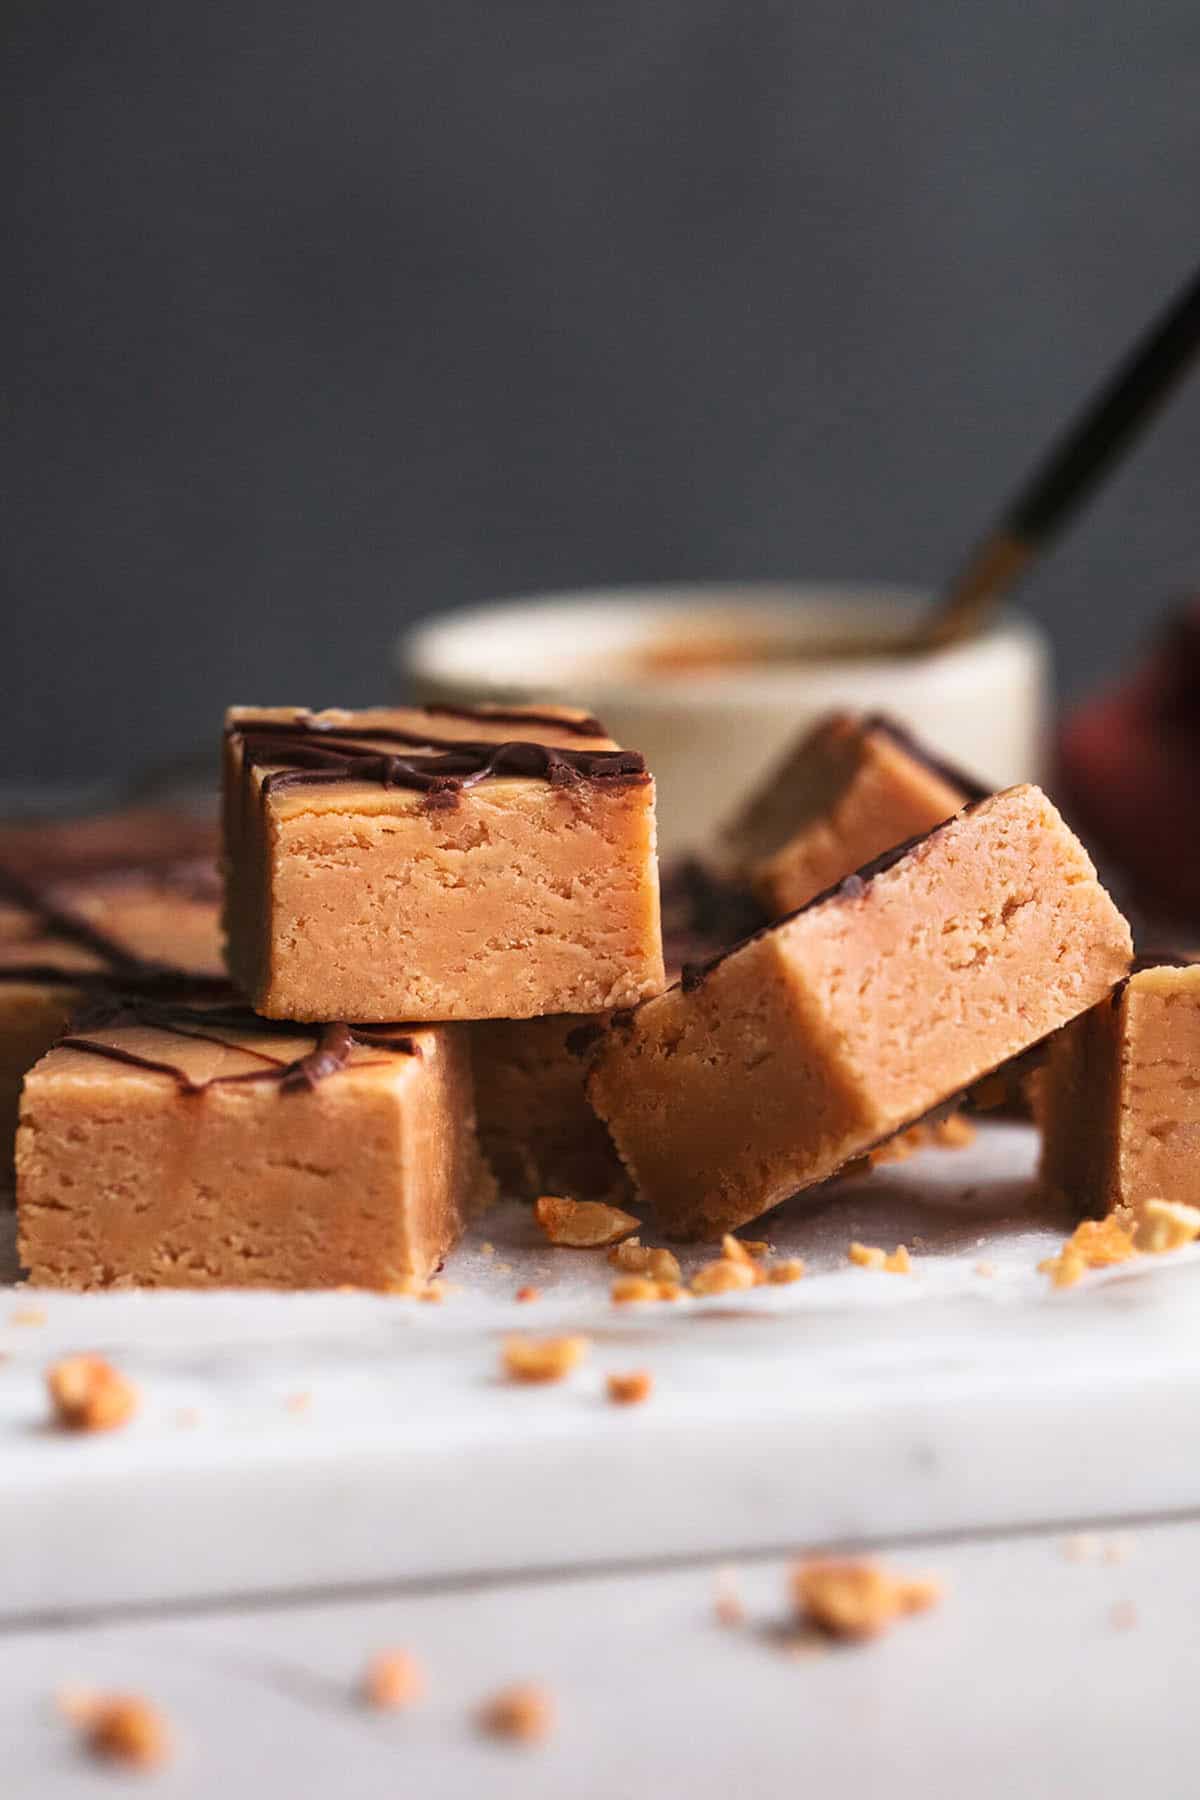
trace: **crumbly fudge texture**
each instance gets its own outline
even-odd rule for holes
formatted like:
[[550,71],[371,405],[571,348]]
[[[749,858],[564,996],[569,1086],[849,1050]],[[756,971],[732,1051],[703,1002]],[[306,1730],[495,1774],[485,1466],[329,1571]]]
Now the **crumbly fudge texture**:
[[556,1015],[538,1019],[483,1021],[467,1027],[471,1037],[480,1142],[504,1194],[529,1199],[545,1194],[620,1202],[628,1197],[630,1182],[606,1129],[587,1100],[585,1089],[587,1066],[583,1042],[577,1052],[572,1040],[586,1040],[594,1024],[594,1015]]
[[455,1242],[467,1218],[493,1195],[475,1139],[469,1049],[457,1028],[300,1031],[268,1026],[240,1008],[186,1008],[135,1003],[78,1024],[26,1077],[16,1151],[19,1254],[34,1284],[83,1289],[122,1285],[165,1287],[257,1286],[294,1288],[352,1285],[385,1290],[428,1275]]
[[1200,965],[1161,965],[1139,970],[1111,996],[1053,1038],[1037,1084],[1037,1111],[1043,1134],[1042,1179],[1047,1189],[1069,1202],[1080,1215],[1099,1215],[1154,1198],[1200,1206]]
[[616,1020],[595,1051],[588,1091],[644,1197],[656,1207],[661,1227],[681,1236],[714,1235],[751,1219],[906,1126],[1101,999],[1127,971],[1131,950],[1129,928],[1100,885],[1087,854],[1037,787],[1021,786],[973,806],[916,844],[847,879],[836,892],[763,931],[714,963],[684,973],[682,984]]
[[811,731],[772,774],[725,834],[721,854],[731,872],[748,882],[771,918],[803,906],[867,862],[900,843],[929,831],[985,792],[975,782],[939,762],[902,728],[884,719],[834,715]]
[[271,1018],[389,1020],[513,1019],[631,1004],[664,986],[652,782],[637,753],[619,751],[594,720],[566,708],[449,712],[400,709],[312,714],[301,710],[234,708],[226,731],[226,930],[229,967],[260,1013]]

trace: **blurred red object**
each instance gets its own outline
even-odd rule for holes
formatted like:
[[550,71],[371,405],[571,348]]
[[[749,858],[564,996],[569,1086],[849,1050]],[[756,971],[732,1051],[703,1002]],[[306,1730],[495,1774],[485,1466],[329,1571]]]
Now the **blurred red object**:
[[1077,709],[1064,724],[1058,744],[1062,801],[1087,840],[1126,877],[1133,902],[1170,923],[1200,926],[1200,598],[1192,598],[1176,612],[1153,645],[1145,661],[1126,678]]

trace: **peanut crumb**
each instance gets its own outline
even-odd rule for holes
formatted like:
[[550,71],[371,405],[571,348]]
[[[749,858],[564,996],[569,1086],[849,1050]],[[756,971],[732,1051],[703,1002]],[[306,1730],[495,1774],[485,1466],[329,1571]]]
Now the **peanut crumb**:
[[855,1266],[879,1270],[883,1269],[887,1253],[880,1247],[865,1245],[856,1241],[850,1244],[848,1250],[848,1259]]
[[82,1702],[74,1720],[81,1729],[86,1747],[95,1757],[145,1769],[159,1766],[168,1759],[171,1749],[170,1733],[163,1715],[147,1701],[138,1695],[97,1697]]
[[875,1561],[819,1561],[803,1562],[792,1571],[792,1595],[797,1612],[830,1635],[852,1639],[864,1639],[881,1634],[901,1615],[930,1609],[940,1598],[940,1587],[932,1579],[895,1577]]
[[1098,1552],[1098,1541],[1094,1534],[1086,1533],[1076,1533],[1063,1540],[1061,1550],[1064,1559],[1077,1564],[1092,1560]]
[[1085,1220],[1081,1222],[1056,1256],[1046,1258],[1038,1265],[1039,1271],[1050,1275],[1056,1288],[1069,1287],[1078,1282],[1087,1269],[1105,1267],[1126,1261],[1137,1255],[1132,1235],[1124,1222],[1114,1214],[1102,1220]]
[[976,1135],[976,1128],[962,1113],[956,1112],[937,1122],[930,1128],[932,1141],[936,1147],[946,1149],[965,1148],[974,1142]]
[[1151,1198],[1132,1208],[1133,1243],[1138,1250],[1154,1254],[1163,1254],[1177,1250],[1194,1241],[1200,1234],[1200,1209],[1190,1205],[1158,1198]]
[[1127,1559],[1129,1554],[1129,1543],[1127,1539],[1121,1538],[1109,1538],[1103,1545],[1101,1552],[1101,1561],[1107,1565],[1116,1565],[1124,1563]]
[[725,1234],[722,1239],[721,1248],[721,1260],[738,1264],[750,1270],[755,1283],[761,1283],[765,1278],[759,1262],[751,1252],[749,1246],[731,1234]]
[[481,1255],[490,1256],[494,1256],[496,1252],[495,1244],[489,1241],[484,1241],[480,1246]]
[[717,1622],[724,1627],[733,1628],[745,1623],[746,1613],[745,1606],[737,1586],[735,1572],[725,1567],[717,1572],[715,1584],[714,1609]]
[[622,1405],[641,1404],[650,1397],[654,1386],[653,1376],[648,1370],[643,1369],[624,1373],[611,1373],[607,1379],[607,1396],[613,1403]]
[[640,1230],[640,1221],[621,1209],[604,1202],[587,1201],[544,1195],[536,1200],[534,1207],[535,1220],[549,1241],[558,1246],[577,1248],[596,1248],[609,1246]]
[[642,1245],[639,1237],[634,1236],[612,1247],[607,1255],[610,1264],[628,1274],[646,1276],[656,1281],[679,1283],[682,1278],[681,1266],[673,1253],[665,1248],[656,1248]]
[[806,1266],[803,1260],[798,1258],[787,1258],[768,1266],[766,1273],[767,1282],[774,1285],[786,1285],[800,1280],[806,1274]]
[[539,1339],[515,1336],[506,1339],[503,1346],[502,1360],[505,1373],[514,1381],[530,1383],[547,1383],[561,1381],[583,1360],[588,1348],[588,1340],[583,1335]]
[[902,1244],[895,1247],[893,1252],[886,1256],[883,1267],[886,1272],[907,1274],[911,1272],[911,1261],[907,1247]]
[[100,1431],[118,1428],[126,1424],[137,1410],[139,1399],[137,1388],[105,1361],[96,1355],[78,1355],[58,1361],[46,1373],[46,1384],[57,1422],[66,1429],[82,1431]]
[[418,1294],[418,1299],[426,1303],[440,1304],[444,1302],[450,1291],[448,1284],[440,1278],[433,1278],[425,1284]]
[[366,1704],[379,1710],[395,1710],[407,1707],[423,1699],[426,1692],[426,1682],[423,1668],[409,1652],[401,1649],[378,1652],[368,1663],[361,1680],[361,1695]]
[[486,1701],[479,1712],[480,1728],[489,1735],[523,1743],[533,1743],[545,1739],[555,1727],[555,1710],[552,1698],[546,1689],[530,1683],[523,1683],[506,1688]]
[[690,1291],[697,1296],[710,1296],[753,1288],[757,1283],[757,1273],[751,1259],[737,1260],[723,1257],[703,1265],[693,1276],[690,1283]]
[[313,1397],[311,1391],[303,1390],[291,1394],[286,1397],[285,1404],[286,1410],[294,1414],[300,1414],[308,1411],[312,1404]]
[[513,1273],[513,1265],[507,1261],[497,1261],[495,1265],[495,1274],[502,1276],[507,1276]]
[[996,1276],[997,1272],[996,1266],[989,1261],[984,1260],[977,1262],[974,1266],[974,1271],[978,1276],[986,1278],[991,1278]]
[[1127,1599],[1114,1604],[1110,1611],[1109,1617],[1113,1630],[1124,1631],[1132,1629],[1138,1624],[1138,1614],[1135,1604]]
[[629,1275],[618,1279],[611,1285],[610,1296],[613,1304],[625,1304],[655,1301],[660,1298],[659,1284],[647,1276]]
[[33,1306],[23,1306],[15,1309],[9,1314],[8,1321],[10,1325],[20,1327],[39,1327],[45,1325],[47,1321],[47,1314],[44,1308]]
[[530,1303],[541,1299],[541,1290],[535,1286],[527,1285],[516,1290],[514,1298],[519,1303]]

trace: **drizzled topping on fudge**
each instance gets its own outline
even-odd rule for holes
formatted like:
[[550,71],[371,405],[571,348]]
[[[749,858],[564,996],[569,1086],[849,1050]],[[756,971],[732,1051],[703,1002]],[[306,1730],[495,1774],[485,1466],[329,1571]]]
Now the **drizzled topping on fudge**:
[[421,709],[427,714],[477,720],[484,722],[551,726],[572,735],[587,737],[608,737],[609,733],[603,723],[593,715],[585,714],[576,715],[522,708],[509,710],[498,706],[472,707],[439,703],[427,703]]
[[25,879],[10,868],[0,865],[0,901],[20,908],[35,920],[42,936],[68,942],[93,954],[114,971],[145,971],[159,967],[129,951],[127,947],[56,897],[46,888]]
[[864,717],[861,723],[863,734],[874,731],[886,736],[914,761],[946,783],[962,792],[966,801],[979,802],[995,791],[953,763],[934,752],[919,738],[905,727],[885,714],[876,713]]
[[685,993],[694,992],[712,971],[736,951],[778,929],[801,915],[830,901],[849,901],[861,898],[873,880],[897,865],[918,848],[933,839],[950,824],[969,816],[994,796],[986,792],[982,797],[967,804],[954,817],[885,851],[831,887],[816,895],[799,907],[767,924],[702,962],[684,964],[679,985]]
[[[297,787],[363,782],[423,792],[430,807],[454,807],[461,793],[488,779],[508,776],[542,780],[556,787],[570,787],[582,781],[628,783],[647,779],[646,764],[639,752],[619,750],[579,750],[520,739],[499,742],[444,738],[429,733],[371,725],[361,728],[329,724],[312,715],[285,722],[250,718],[237,719],[228,731],[243,741],[246,766],[276,765],[263,781],[264,794]],[[482,723],[498,715],[463,712],[460,716],[477,717]],[[554,720],[570,732],[575,723]],[[380,747],[393,744],[404,747],[395,752]]]
[[[318,1083],[349,1068],[355,1048],[373,1048],[418,1057],[421,1049],[412,1035],[396,1035],[393,1028],[330,1023],[317,1029],[312,1047],[296,1058],[283,1058],[242,1041],[243,1033],[314,1039],[314,1029],[285,1022],[266,1022],[242,1005],[207,1006],[166,1003],[130,994],[114,994],[81,1014],[60,1046],[173,1077],[184,1094],[200,1094],[215,1086],[277,1082],[283,1092],[314,1089]],[[256,1069],[197,1081],[181,1064],[144,1055],[93,1035],[98,1032],[130,1026],[146,1027],[184,1039],[202,1041],[243,1055],[264,1066]],[[369,1060],[353,1065],[360,1068],[380,1066]]]

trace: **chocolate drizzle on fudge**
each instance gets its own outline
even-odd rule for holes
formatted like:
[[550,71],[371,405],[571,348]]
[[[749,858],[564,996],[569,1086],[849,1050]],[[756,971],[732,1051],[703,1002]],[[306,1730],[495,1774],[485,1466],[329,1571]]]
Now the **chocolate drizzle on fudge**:
[[941,757],[906,727],[886,715],[876,713],[862,718],[862,729],[864,733],[875,731],[887,737],[915,762],[947,784],[961,791],[967,801],[978,802],[988,797],[995,791],[950,761]]
[[[81,1014],[59,1046],[173,1077],[183,1094],[196,1095],[218,1086],[277,1082],[282,1092],[314,1089],[319,1083],[349,1068],[355,1048],[374,1048],[417,1057],[421,1051],[413,1036],[392,1034],[388,1027],[350,1026],[341,1022],[319,1026],[313,1047],[297,1058],[286,1060],[220,1033],[224,1031],[313,1038],[313,1028],[278,1022],[266,1023],[246,1007],[235,1005],[207,1007],[157,1002],[151,998],[117,993]],[[179,1063],[148,1057],[94,1037],[99,1030],[138,1025],[234,1051],[264,1065],[259,1069],[197,1081]],[[381,1066],[370,1061],[354,1065],[361,1068]]]
[[114,971],[145,971],[159,966],[131,952],[116,939],[53,896],[49,890],[25,879],[8,868],[0,864],[0,902],[11,904],[30,914],[39,926],[41,935],[71,943],[93,954]]
[[[454,739],[393,727],[351,727],[326,724],[311,715],[287,722],[243,717],[229,727],[230,734],[243,740],[246,766],[276,765],[262,782],[265,795],[289,788],[361,782],[420,791],[431,808],[454,808],[462,792],[486,780],[508,776],[539,780],[563,789],[581,782],[634,783],[648,780],[644,758],[637,752],[621,750],[579,750],[520,739],[501,741]],[[459,716],[476,717],[483,723],[497,715],[464,711]],[[390,743],[404,747],[406,754],[379,748]],[[573,723],[555,720],[570,733]]]
[[593,715],[585,714],[562,716],[558,713],[524,708],[509,710],[499,706],[473,707],[440,703],[427,703],[420,709],[428,714],[477,720],[481,722],[512,723],[527,725],[544,725],[561,729],[570,735],[607,738],[609,734],[603,723]]
[[894,867],[921,846],[933,839],[949,825],[970,815],[994,796],[986,793],[978,799],[971,801],[950,819],[887,850],[800,906],[766,924],[703,962],[685,964],[681,972],[680,985],[686,994],[699,988],[710,973],[737,951],[780,928],[801,915],[830,901],[848,901],[860,899],[874,880]]

